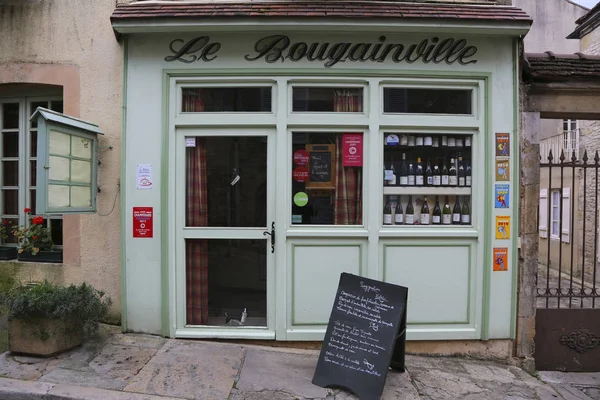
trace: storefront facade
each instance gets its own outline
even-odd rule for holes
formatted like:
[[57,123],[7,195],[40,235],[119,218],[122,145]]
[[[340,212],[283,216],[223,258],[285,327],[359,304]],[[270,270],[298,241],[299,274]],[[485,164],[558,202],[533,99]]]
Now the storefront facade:
[[125,35],[125,127],[122,158],[123,204],[122,300],[124,329],[184,338],[227,338],[302,341],[322,340],[342,271],[409,287],[408,341],[512,339],[516,333],[517,194],[518,36],[525,33],[531,21],[515,9],[503,7],[521,19],[440,24],[423,20],[392,22],[372,18],[349,27],[334,19],[314,22],[309,19],[281,20],[263,18],[258,26],[250,17],[227,24],[181,21],[169,25],[138,19],[118,19],[119,7],[113,16],[113,27]]

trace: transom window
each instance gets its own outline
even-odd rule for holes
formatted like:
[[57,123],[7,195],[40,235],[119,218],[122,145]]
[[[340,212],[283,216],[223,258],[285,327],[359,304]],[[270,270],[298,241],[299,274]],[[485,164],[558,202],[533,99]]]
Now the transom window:
[[[36,176],[37,154],[37,121],[29,121],[29,118],[38,107],[43,107],[59,112],[63,112],[63,101],[58,97],[34,98],[26,97],[23,98],[0,99],[0,133],[2,137],[0,141],[0,166],[1,170],[0,179],[0,192],[1,216],[8,226],[27,224],[27,219],[23,209],[30,208],[32,215],[36,215]],[[52,238],[56,246],[62,246],[62,216],[52,216],[45,220],[51,232]],[[3,242],[10,243],[17,243],[9,230],[9,236]]]
[[295,112],[363,112],[363,88],[324,87],[293,87],[292,102],[293,100],[292,110]]
[[272,88],[270,87],[209,87],[187,88],[182,88],[182,112],[272,112]]
[[452,89],[420,88],[392,88],[391,87],[383,89],[384,101],[384,113],[404,113],[427,114],[442,114],[465,115],[472,114],[472,95],[473,91],[470,89]]

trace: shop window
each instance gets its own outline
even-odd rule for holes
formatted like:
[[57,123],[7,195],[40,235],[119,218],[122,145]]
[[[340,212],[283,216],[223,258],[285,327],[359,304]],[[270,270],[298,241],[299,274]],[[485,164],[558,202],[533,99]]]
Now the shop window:
[[[12,98],[8,100],[0,100],[0,133],[2,137],[0,143],[2,147],[0,160],[2,170],[0,186],[1,217],[10,226],[27,224],[27,219],[23,209],[30,208],[33,215],[38,213],[36,202],[37,130],[37,121],[29,121],[29,118],[38,107],[44,107],[59,112],[63,112],[63,103],[60,98],[51,97],[47,98]],[[58,215],[45,217],[45,222],[49,227],[54,243],[58,246],[62,246],[62,216]],[[11,234],[3,241],[7,243],[16,243],[16,239]]]
[[384,88],[384,113],[402,113],[425,114],[443,114],[466,115],[472,114],[472,90],[468,89],[437,89],[415,88]]
[[383,213],[382,224],[388,227],[397,226],[434,225],[441,226],[472,225],[471,215],[472,175],[472,135],[466,134],[398,133],[385,132],[383,143],[384,156],[383,171]]
[[272,87],[203,87],[201,88],[182,88],[182,112],[272,112]]
[[293,112],[363,112],[363,88],[341,88],[319,87],[293,87]]
[[356,133],[293,132],[292,137],[292,207],[292,225],[362,225],[363,180],[363,133]]

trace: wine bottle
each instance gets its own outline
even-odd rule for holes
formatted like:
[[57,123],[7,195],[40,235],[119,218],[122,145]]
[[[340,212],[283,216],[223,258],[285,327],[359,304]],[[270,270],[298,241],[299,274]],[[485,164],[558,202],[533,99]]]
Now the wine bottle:
[[451,186],[457,186],[458,182],[457,181],[457,172],[454,158],[451,158],[450,161],[449,174],[448,185]]
[[432,224],[435,225],[440,225],[441,223],[442,212],[439,204],[439,200],[438,196],[436,196],[435,201],[435,205],[433,210],[432,219]]
[[406,153],[402,153],[402,162],[400,166],[399,173],[399,182],[400,186],[407,186],[408,184],[408,169],[406,159]]
[[443,135],[441,138],[441,145],[442,147],[446,147],[448,146],[447,139],[448,141],[447,136]]
[[433,145],[433,142],[432,135],[429,134],[425,136],[423,142],[424,142],[424,146],[428,146],[429,147]]
[[437,136],[433,136],[432,141],[432,147],[437,147],[435,148],[439,147],[439,137]]
[[385,161],[384,163],[384,186],[390,186],[391,178],[392,180],[393,171],[391,171],[391,169],[386,166]]
[[463,203],[461,211],[461,224],[466,225],[470,225],[471,223],[471,217],[470,210],[466,196],[463,199]]
[[394,160],[392,156],[390,163],[390,167],[389,168],[391,171],[391,176],[389,182],[389,186],[396,186],[397,181],[396,183],[397,178],[395,172],[396,172],[395,169]]
[[416,136],[415,139],[415,146],[420,146],[421,148],[424,144],[424,140],[423,136]]
[[465,147],[471,147],[471,136],[469,135],[468,134],[465,138]]
[[447,141],[447,146],[450,147],[455,147],[456,143],[455,137],[451,136],[448,136]]
[[433,186],[441,186],[441,172],[437,162],[437,160],[436,159],[436,164],[434,165],[433,174]]
[[412,163],[409,163],[408,172],[408,186],[414,186],[415,184],[415,170]]
[[457,197],[456,195],[456,201],[453,209],[452,218],[452,223],[455,224],[460,224],[461,222],[461,208],[458,195]]
[[412,195],[409,195],[409,198],[408,203],[406,208],[405,219],[405,224],[409,225],[413,225],[414,223],[414,208],[412,202]]
[[464,165],[462,158],[463,157],[459,157],[458,160],[458,186],[462,187],[466,186],[466,175]]
[[423,225],[429,225],[430,223],[430,217],[428,204],[426,195],[424,198],[420,216],[420,224]]
[[456,139],[455,146],[458,148],[462,148],[463,146],[463,138],[461,137],[457,137]]
[[428,159],[427,164],[427,166],[425,172],[425,184],[428,186],[433,186],[433,172],[431,168],[430,162]]
[[445,159],[444,158],[442,162],[441,181],[441,186],[448,186],[449,184],[449,173]]
[[396,203],[395,214],[394,219],[395,225],[403,225],[404,223],[403,216],[404,218],[403,212],[403,208],[401,202],[401,198],[399,197],[397,202]]
[[408,146],[410,147],[414,147],[415,145],[415,136],[413,135],[409,135],[408,138]]
[[408,138],[407,134],[403,134],[400,136],[400,140],[399,142],[400,146],[407,146],[408,144]]
[[388,197],[387,201],[384,208],[383,215],[383,224],[386,225],[392,225],[392,211],[390,198]]
[[469,162],[467,162],[466,169],[466,173],[465,171],[466,177],[465,181],[467,187],[471,187],[472,183],[472,177],[471,166]]
[[448,196],[445,196],[445,201],[442,212],[442,224],[445,225],[450,225],[452,222],[452,212],[450,207],[449,200]]
[[421,158],[417,158],[417,162],[415,176],[415,185],[418,186],[423,186],[424,184],[424,174],[423,167],[421,162]]

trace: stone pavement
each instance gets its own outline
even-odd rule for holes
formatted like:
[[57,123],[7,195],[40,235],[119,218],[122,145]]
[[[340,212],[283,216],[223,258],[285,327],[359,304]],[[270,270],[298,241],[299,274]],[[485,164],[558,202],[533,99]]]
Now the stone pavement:
[[[176,340],[140,334],[120,334],[113,331],[74,350],[49,358],[36,358],[13,355],[8,352],[0,354],[0,399],[7,400],[13,399],[172,400],[176,399],[229,400],[288,400],[299,399],[348,400],[357,398],[342,389],[326,389],[311,384],[319,351],[206,341]],[[410,356],[406,359],[407,373],[389,372],[382,399],[459,399],[463,400],[538,399],[544,400],[567,399],[586,400],[596,398],[599,392],[590,391],[590,386],[565,385],[567,376],[552,376],[547,384],[515,366],[504,363],[463,358]],[[600,383],[600,374],[594,382],[588,377],[586,382]]]

